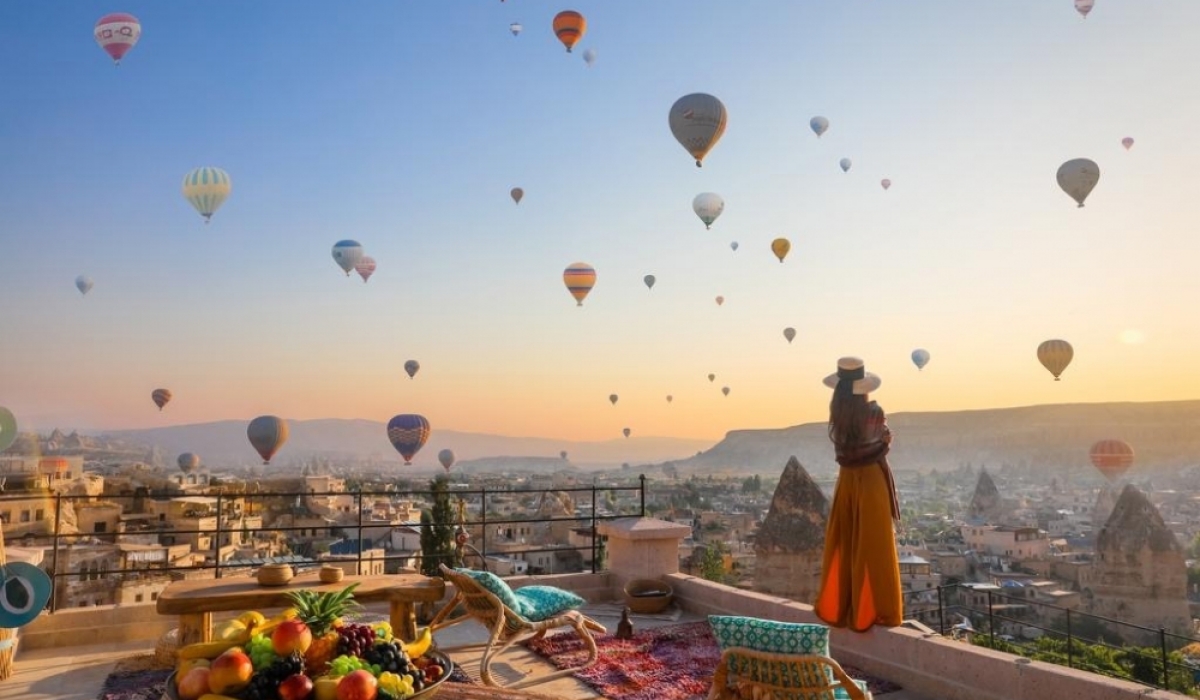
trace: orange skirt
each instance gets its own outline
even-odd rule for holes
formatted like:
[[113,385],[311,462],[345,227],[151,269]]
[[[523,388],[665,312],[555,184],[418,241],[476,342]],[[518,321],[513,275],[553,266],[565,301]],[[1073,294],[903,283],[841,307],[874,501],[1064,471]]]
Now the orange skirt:
[[887,480],[879,464],[859,467],[841,468],[827,525],[820,592],[814,606],[816,615],[830,626],[864,632],[874,625],[897,626],[902,623],[903,603],[896,544]]

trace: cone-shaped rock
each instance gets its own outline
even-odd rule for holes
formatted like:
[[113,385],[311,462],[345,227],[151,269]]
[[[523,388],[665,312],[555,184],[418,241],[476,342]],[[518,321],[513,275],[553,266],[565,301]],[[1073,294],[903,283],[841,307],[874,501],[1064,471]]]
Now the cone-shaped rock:
[[818,591],[822,562],[826,524],[829,506],[827,498],[794,456],[788,460],[775,491],[769,511],[757,535],[755,543],[755,589],[805,602],[813,600]]
[[969,521],[990,524],[999,524],[1003,512],[1001,495],[994,482],[986,470],[982,470],[980,474],[972,500],[969,507],[967,517]]

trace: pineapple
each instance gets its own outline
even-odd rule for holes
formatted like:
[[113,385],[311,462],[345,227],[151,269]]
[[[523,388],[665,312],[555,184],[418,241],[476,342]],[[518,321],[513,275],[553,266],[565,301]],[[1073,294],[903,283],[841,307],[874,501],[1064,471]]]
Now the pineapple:
[[305,623],[309,628],[313,638],[312,644],[305,653],[305,669],[313,676],[325,673],[329,663],[336,655],[339,637],[336,628],[341,625],[341,619],[361,606],[353,598],[353,590],[359,584],[355,583],[338,592],[319,593],[309,590],[300,590],[289,592],[288,596],[297,612],[297,618]]

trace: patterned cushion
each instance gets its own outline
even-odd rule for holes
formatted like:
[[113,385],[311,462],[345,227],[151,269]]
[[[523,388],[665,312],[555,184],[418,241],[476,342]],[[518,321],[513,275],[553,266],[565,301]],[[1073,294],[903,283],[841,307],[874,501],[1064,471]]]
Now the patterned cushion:
[[520,603],[513,591],[501,578],[491,572],[466,569],[455,569],[456,572],[467,576],[473,579],[482,587],[497,596],[502,603],[517,612],[521,612]]
[[773,653],[829,655],[829,627],[819,624],[793,623],[738,616],[723,616],[711,615],[709,621],[721,649],[737,646]]
[[531,622],[540,622],[566,611],[578,608],[586,602],[583,598],[569,591],[550,586],[533,585],[520,588],[514,592],[520,606],[513,609]]

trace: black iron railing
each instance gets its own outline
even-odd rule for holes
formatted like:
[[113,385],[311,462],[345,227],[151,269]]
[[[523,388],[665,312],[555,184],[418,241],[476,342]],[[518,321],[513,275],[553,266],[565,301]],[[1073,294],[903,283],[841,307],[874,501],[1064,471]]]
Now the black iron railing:
[[[289,533],[323,531],[328,534],[320,539],[346,544],[339,556],[353,556],[357,571],[361,571],[365,550],[375,546],[363,531],[405,526],[421,531],[416,512],[409,522],[369,520],[369,507],[380,500],[433,502],[435,491],[357,490],[350,491],[302,492],[199,493],[161,492],[97,496],[27,492],[0,495],[0,512],[13,513],[13,505],[53,509],[53,526],[49,530],[33,518],[4,523],[9,532],[25,530],[23,535],[8,534],[9,544],[48,548],[49,560],[42,565],[51,575],[53,586],[49,607],[52,612],[60,605],[60,586],[71,581],[117,582],[123,579],[163,576],[179,577],[209,570],[216,579],[233,569],[246,570],[271,561],[283,560],[301,570],[323,564],[316,551],[257,559],[224,559],[221,553],[234,532],[250,538],[281,536],[290,550],[307,548],[291,538]],[[531,554],[589,550],[591,572],[598,572],[605,545],[597,531],[598,522],[633,516],[644,517],[646,510],[646,479],[643,474],[634,486],[595,486],[540,489],[455,489],[448,492],[452,506],[459,498],[466,502],[465,526],[478,534],[476,548],[484,559],[500,555],[527,560]],[[152,539],[155,546],[167,547],[187,543],[194,535],[211,537],[210,547],[195,552],[205,557],[203,562],[178,566],[165,557],[162,562],[85,571],[73,570],[67,558],[76,543],[87,540],[112,545]],[[555,542],[550,546],[511,544],[489,551],[489,528],[575,522],[588,539],[585,545]],[[568,493],[576,505],[576,514],[553,517],[499,516],[488,508],[499,497],[540,497],[549,493]],[[112,503],[123,506],[118,531],[64,532],[63,513],[66,505]],[[308,514],[307,506],[297,510],[293,504],[311,498],[352,498],[355,515],[315,527],[311,522],[298,525],[285,517],[290,512]],[[140,522],[133,511],[135,502],[156,501],[160,510],[175,497],[213,498],[211,505],[198,503],[180,519],[196,522],[195,528],[177,527],[165,517],[156,520],[153,512]],[[397,553],[386,551],[383,557],[372,557],[372,561],[397,562],[410,559],[414,552]],[[248,527],[245,518],[263,517],[261,527]],[[448,523],[433,523],[452,527],[459,524],[457,518]],[[581,512],[584,505],[590,505],[590,512]],[[607,506],[602,515],[597,508]]]
[[994,587],[979,589],[968,583],[957,583],[905,594],[905,619],[915,619],[936,629],[941,634],[1023,656],[1170,690],[1194,694],[1200,686],[1200,668],[1184,662],[1177,650],[1200,640],[1158,628],[1143,626],[999,591]]

